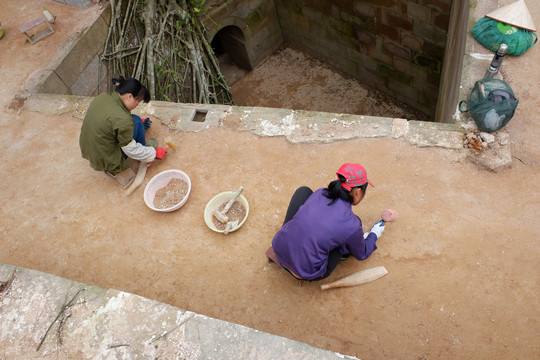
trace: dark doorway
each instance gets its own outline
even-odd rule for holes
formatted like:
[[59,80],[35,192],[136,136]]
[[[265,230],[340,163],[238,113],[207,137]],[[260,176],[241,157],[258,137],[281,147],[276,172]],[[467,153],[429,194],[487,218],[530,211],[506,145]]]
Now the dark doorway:
[[253,69],[246,49],[244,34],[237,26],[228,26],[223,28],[216,34],[212,40],[211,45],[219,61],[221,70],[226,80],[231,84],[239,80],[247,73]]

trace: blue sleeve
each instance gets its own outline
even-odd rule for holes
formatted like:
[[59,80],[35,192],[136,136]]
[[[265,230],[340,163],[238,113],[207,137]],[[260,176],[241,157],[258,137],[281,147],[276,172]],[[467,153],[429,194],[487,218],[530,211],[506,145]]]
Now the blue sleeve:
[[359,260],[364,260],[370,256],[377,248],[376,243],[377,237],[375,234],[370,232],[364,240],[364,234],[361,226],[357,231],[356,230],[347,242],[347,246],[350,250],[350,254],[355,258]]

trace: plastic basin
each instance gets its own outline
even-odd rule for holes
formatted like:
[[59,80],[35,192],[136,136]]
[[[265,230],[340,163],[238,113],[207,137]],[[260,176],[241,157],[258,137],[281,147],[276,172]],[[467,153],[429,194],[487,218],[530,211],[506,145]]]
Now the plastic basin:
[[[144,191],[144,200],[147,206],[151,209],[155,211],[162,212],[171,212],[177,210],[183,206],[187,202],[191,189],[191,182],[189,176],[182,171],[173,169],[167,170],[157,174],[148,182]],[[171,207],[167,208],[159,209],[154,206],[154,199],[157,191],[167,186],[170,180],[175,178],[182,179],[188,183],[188,190],[185,197],[177,204]]]
[[[204,211],[204,219],[207,226],[212,230],[219,233],[224,233],[224,230],[220,230],[214,225],[213,218],[213,214],[214,210],[218,209],[223,202],[228,202],[237,193],[230,191],[220,193],[212,198],[207,204]],[[236,227],[229,230],[229,233],[237,230],[243,225],[247,218],[249,214],[249,205],[245,197],[241,194],[236,200],[242,204],[246,211],[245,217],[243,219]]]

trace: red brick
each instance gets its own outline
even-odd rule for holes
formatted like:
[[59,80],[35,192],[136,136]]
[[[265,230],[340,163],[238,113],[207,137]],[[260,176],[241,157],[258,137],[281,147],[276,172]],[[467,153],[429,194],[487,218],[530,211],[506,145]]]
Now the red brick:
[[353,0],[334,0],[330,2],[335,6],[339,7],[339,8],[351,11],[353,10]]
[[411,50],[400,45],[392,41],[385,40],[383,44],[383,47],[385,51],[393,55],[406,60],[409,60],[411,56]]
[[432,24],[436,27],[443,30],[448,31],[449,25],[449,14],[435,14],[435,12],[432,16]]
[[444,58],[445,52],[445,48],[446,47],[437,45],[429,41],[424,41],[423,47],[421,53],[422,51],[422,54],[427,56],[433,59],[438,59],[442,61]]
[[436,9],[440,10],[442,13],[446,13],[449,14],[451,9],[451,0],[422,0],[421,3],[422,5]]
[[376,5],[378,7],[383,7],[397,10],[399,9],[399,5],[401,1],[397,0],[363,0],[362,2]]
[[371,4],[366,4],[365,2],[361,1],[356,1],[354,4],[354,12],[359,14],[363,16],[373,17],[376,13],[376,6]]
[[379,22],[375,22],[375,19],[369,19],[368,24],[368,30],[375,34],[387,39],[399,42],[400,38],[400,34],[399,29],[393,26],[384,24]]
[[385,9],[382,13],[382,23],[391,26],[399,28],[406,31],[412,31],[412,20],[406,17],[407,12],[401,13],[404,15],[399,15]]
[[423,52],[423,44],[424,40],[413,35],[409,33],[402,33],[401,36],[401,44],[406,47],[410,49],[415,50],[419,52]]
[[306,7],[312,8],[325,14],[329,14],[331,9],[331,5],[332,5],[330,1],[310,0],[301,0],[301,3]]
[[368,46],[375,46],[376,42],[376,40],[375,35],[362,29],[357,29],[357,37],[359,42]]

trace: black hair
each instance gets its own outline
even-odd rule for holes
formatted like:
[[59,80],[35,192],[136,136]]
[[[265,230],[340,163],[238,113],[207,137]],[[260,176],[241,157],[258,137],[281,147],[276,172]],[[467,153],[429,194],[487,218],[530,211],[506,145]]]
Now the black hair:
[[147,104],[150,100],[150,95],[147,89],[136,79],[132,78],[125,79],[121,76],[118,78],[112,78],[112,82],[115,87],[115,91],[122,95],[129,93],[133,95],[137,99],[142,100]]
[[[339,179],[330,182],[326,190],[324,196],[332,201],[328,204],[329,206],[335,203],[337,199],[341,199],[349,202],[352,204],[354,200],[351,194],[353,188],[349,191],[342,187],[340,183],[346,182],[346,178],[342,175],[338,175]],[[361,189],[365,193],[367,189],[367,183],[357,187]]]

